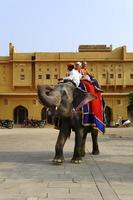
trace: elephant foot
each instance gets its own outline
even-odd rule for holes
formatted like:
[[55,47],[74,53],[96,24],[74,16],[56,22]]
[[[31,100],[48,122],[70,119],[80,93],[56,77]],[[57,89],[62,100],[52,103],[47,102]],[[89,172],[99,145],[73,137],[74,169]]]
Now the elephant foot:
[[53,164],[59,165],[63,164],[64,160],[60,159],[54,159],[52,160]]
[[63,164],[64,160],[64,158],[62,158],[56,157],[52,160],[53,164],[57,164],[58,165]]
[[83,162],[82,159],[83,158],[72,158],[71,161],[71,163],[77,164],[81,164]]
[[94,150],[96,151],[92,151],[92,155],[99,155],[100,154],[99,150]]

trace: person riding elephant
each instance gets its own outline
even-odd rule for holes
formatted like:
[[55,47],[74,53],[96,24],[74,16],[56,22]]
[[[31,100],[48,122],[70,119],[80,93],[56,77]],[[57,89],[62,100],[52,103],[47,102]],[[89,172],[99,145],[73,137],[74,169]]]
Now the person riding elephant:
[[92,125],[88,126],[83,126],[82,121],[82,107],[92,101],[95,101],[96,97],[96,96],[91,93],[85,91],[80,88],[75,86],[71,81],[67,81],[69,82],[58,83],[57,85],[53,86],[43,85],[39,85],[37,86],[38,92],[38,96],[40,103],[47,107],[55,107],[57,115],[59,116],[61,120],[61,124],[59,128],[59,133],[55,147],[55,156],[53,160],[53,162],[59,164],[63,163],[64,159],[63,150],[65,143],[67,139],[70,136],[72,129],[75,133],[75,144],[74,151],[72,159],[72,162],[76,163],[80,163],[82,159],[82,156],[86,155],[85,154],[85,147],[86,139],[88,132],[91,132],[93,146],[92,144],[92,154],[99,154],[98,140],[98,129],[94,126]]
[[70,81],[72,81],[74,85],[78,87],[80,83],[80,80],[82,76],[80,72],[79,74],[79,71],[75,69],[75,67],[74,63],[69,63],[67,66],[67,70],[68,68],[67,72],[67,76],[63,78],[64,83],[65,82]]
[[97,92],[103,92],[103,91],[100,87],[99,83],[98,82],[94,77],[93,75],[89,73],[87,66],[87,62],[86,61],[82,62],[81,70],[82,78],[83,79],[84,79],[90,82],[94,87]]

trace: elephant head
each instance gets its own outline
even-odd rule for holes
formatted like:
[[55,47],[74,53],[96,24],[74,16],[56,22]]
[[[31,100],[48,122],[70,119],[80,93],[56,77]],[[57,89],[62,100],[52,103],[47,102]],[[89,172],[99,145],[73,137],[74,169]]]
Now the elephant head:
[[37,86],[38,92],[38,96],[40,103],[47,107],[55,107],[57,108],[57,112],[62,116],[67,117],[71,116],[72,110],[74,107],[77,111],[78,110],[84,105],[95,98],[95,96],[81,89],[74,86],[73,83],[69,82],[65,82],[67,83],[60,83],[54,86],[43,85],[39,85]]

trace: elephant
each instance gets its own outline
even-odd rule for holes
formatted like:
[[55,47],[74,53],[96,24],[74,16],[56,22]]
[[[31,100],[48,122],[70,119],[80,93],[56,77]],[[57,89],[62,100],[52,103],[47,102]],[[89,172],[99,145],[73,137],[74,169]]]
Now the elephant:
[[69,138],[71,131],[75,131],[75,141],[74,152],[71,161],[73,163],[82,163],[82,157],[86,156],[85,155],[85,146],[87,135],[90,131],[92,139],[92,154],[96,154],[95,155],[99,154],[98,139],[98,130],[92,126],[83,126],[81,122],[82,118],[82,114],[80,110],[81,110],[82,106],[95,99],[95,95],[92,94],[85,91],[80,88],[75,86],[71,81],[67,81],[69,82],[61,82],[54,86],[46,85],[39,85],[37,86],[38,98],[39,102],[43,105],[49,108],[56,108],[56,115],[60,118],[61,122],[59,129],[59,133],[55,147],[55,155],[53,161],[56,164],[62,164],[64,161],[63,149],[67,138]]

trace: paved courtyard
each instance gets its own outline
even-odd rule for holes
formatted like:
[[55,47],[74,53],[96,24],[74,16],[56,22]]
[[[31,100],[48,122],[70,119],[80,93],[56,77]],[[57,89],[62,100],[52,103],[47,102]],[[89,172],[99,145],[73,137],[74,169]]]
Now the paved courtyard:
[[59,131],[46,127],[41,129],[37,128],[36,129],[28,128],[15,128],[11,130],[5,129],[0,129],[0,200],[42,200],[46,199],[57,200],[127,200],[133,200],[133,128],[127,128],[107,129],[105,135],[99,135],[99,145],[101,154],[97,156],[93,156],[88,152],[91,152],[91,139],[89,134],[88,137],[86,148],[87,153],[81,164],[74,164],[70,163],[74,146],[74,134],[72,133],[71,138],[67,142],[64,149],[65,159],[65,163],[62,165],[53,165],[51,161],[54,156],[54,148],[58,132]]

